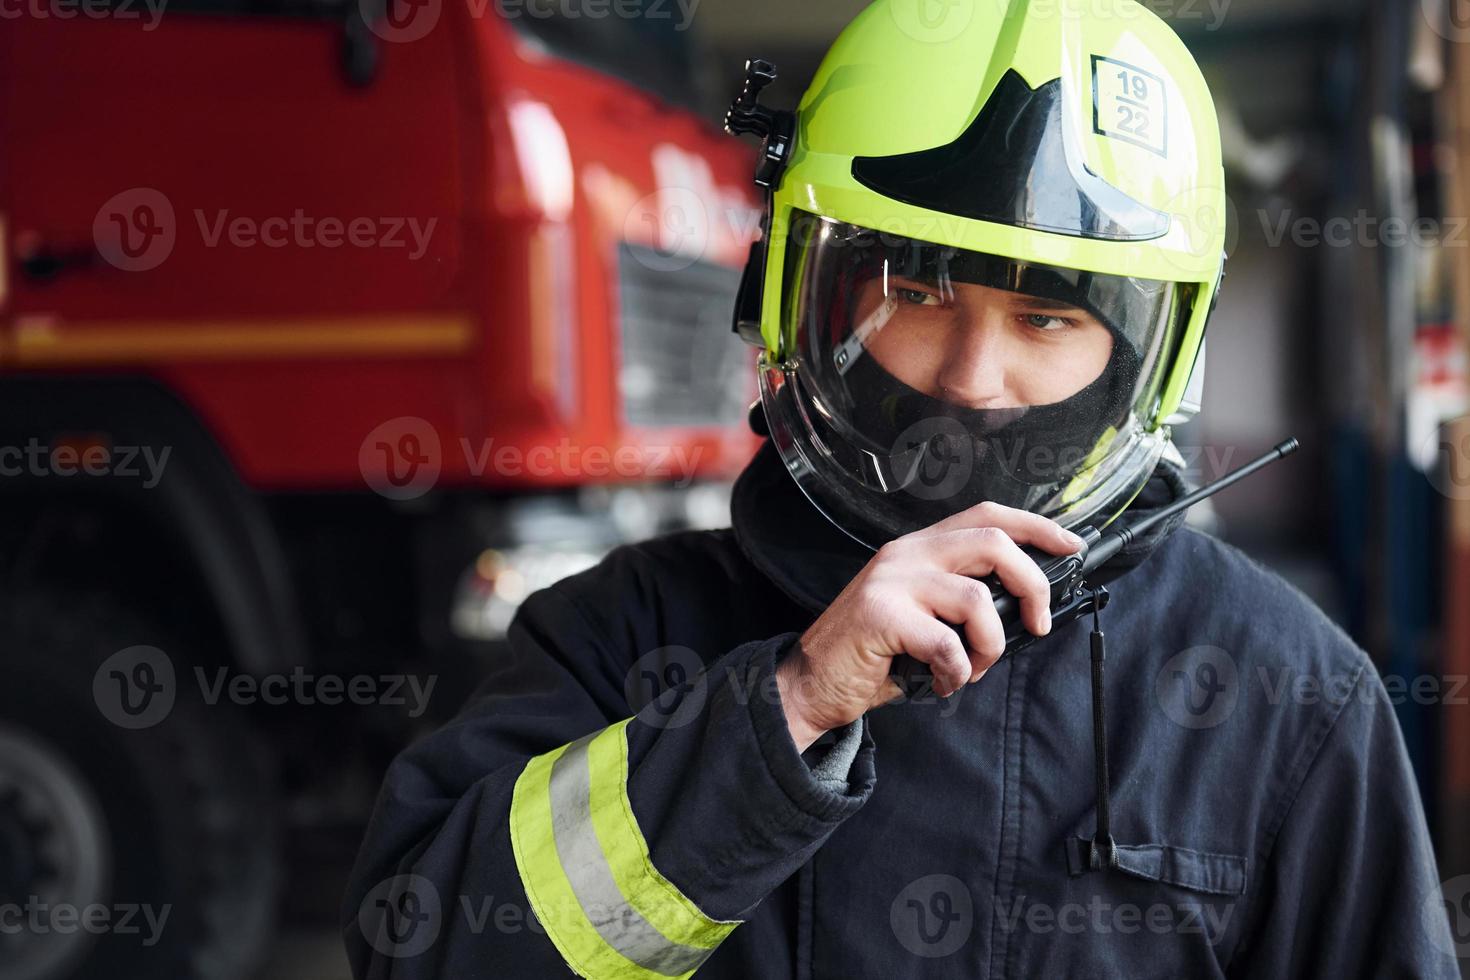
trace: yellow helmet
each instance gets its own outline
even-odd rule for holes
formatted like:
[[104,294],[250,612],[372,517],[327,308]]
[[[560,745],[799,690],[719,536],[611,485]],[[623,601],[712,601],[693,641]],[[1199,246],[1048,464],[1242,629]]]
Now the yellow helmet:
[[[736,323],[743,336],[761,346],[761,396],[772,438],[802,490],[837,524],[872,547],[986,499],[1022,507],[1072,525],[1111,521],[1140,490],[1169,444],[1169,426],[1198,410],[1197,398],[1185,398],[1223,272],[1225,195],[1217,119],[1205,82],[1191,55],[1167,25],[1132,0],[876,0],[835,41],[794,114],[768,110],[755,97],[775,71],[756,61],[726,123],[733,130],[767,136],[759,180],[770,189],[763,239],[752,252]],[[959,376],[994,372],[993,391]]]

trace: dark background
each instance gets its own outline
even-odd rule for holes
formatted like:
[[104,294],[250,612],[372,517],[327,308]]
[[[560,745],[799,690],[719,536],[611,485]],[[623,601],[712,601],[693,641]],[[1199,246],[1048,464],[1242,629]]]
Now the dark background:
[[[1196,510],[1191,519],[1247,550],[1310,595],[1370,653],[1384,674],[1408,686],[1427,678],[1437,693],[1401,700],[1399,714],[1447,881],[1470,873],[1470,603],[1470,428],[1466,424],[1465,343],[1470,324],[1470,34],[1470,7],[1461,0],[1216,0],[1163,0],[1147,3],[1178,30],[1202,64],[1220,112],[1231,210],[1229,267],[1222,300],[1210,327],[1203,413],[1174,436],[1201,483],[1295,435],[1303,451]],[[581,55],[713,121],[721,118],[749,56],[775,61],[781,76],[763,98],[768,105],[794,106],[829,43],[863,4],[836,0],[702,0],[687,33],[653,39],[656,57],[629,59],[621,35],[578,32]],[[348,976],[336,928],[338,898],[377,774],[405,736],[369,725],[343,736],[368,747],[366,767],[347,774],[288,759],[281,778],[330,789],[294,797],[278,932],[261,977],[331,980]],[[280,519],[324,564],[370,566],[382,560],[377,545],[330,533],[310,500],[293,502]],[[1399,244],[1382,232],[1385,219],[1429,219],[1430,240]],[[493,652],[471,652],[461,675],[443,672],[444,689],[463,697]],[[610,507],[594,507],[652,531],[662,525],[631,503]],[[321,720],[294,717],[288,722],[304,749],[321,736]],[[723,499],[716,488],[702,505],[701,522],[719,524]],[[441,570],[435,584],[447,605],[462,566]],[[378,578],[372,605],[392,604],[399,582]],[[553,487],[546,498],[559,506],[567,494]],[[0,537],[0,555],[20,537]],[[427,629],[447,631],[445,615]],[[25,42],[13,24],[9,44]]]

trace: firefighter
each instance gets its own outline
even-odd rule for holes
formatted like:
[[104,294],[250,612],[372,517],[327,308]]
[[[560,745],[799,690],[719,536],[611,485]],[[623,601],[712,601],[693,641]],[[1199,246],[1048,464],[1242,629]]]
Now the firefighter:
[[[1090,976],[1458,976],[1420,801],[1390,703],[1370,660],[1299,593],[1237,551],[1172,519],[1137,537],[1106,570],[1109,676],[1093,685],[1086,620],[1050,627],[1046,581],[1028,553],[1070,554],[1080,527],[1136,522],[1188,492],[1170,428],[1197,406],[1198,350],[1222,275],[1224,195],[1217,120],[1199,68],[1165,24],[1136,4],[948,4],[937,21],[911,0],[877,0],[840,35],[763,166],[771,190],[765,235],[750,268],[766,443],[735,485],[731,530],[675,534],[617,550],[598,566],[529,597],[510,630],[510,653],[453,723],[404,752],[389,771],[345,900],[345,940],[358,978]],[[984,576],[994,574],[1017,598],[1034,643],[1010,655]],[[904,697],[889,676],[900,654],[932,671],[936,696]],[[1094,699],[1106,707],[1106,733],[1094,738]],[[668,689],[645,705],[646,676]]]

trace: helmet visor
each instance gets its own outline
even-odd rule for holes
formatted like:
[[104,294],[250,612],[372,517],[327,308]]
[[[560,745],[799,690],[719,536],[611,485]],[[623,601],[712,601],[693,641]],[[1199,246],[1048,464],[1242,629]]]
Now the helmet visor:
[[870,545],[919,529],[983,501],[993,501],[1079,524],[1124,494],[1135,494],[1162,451],[1162,440],[1144,433],[1139,421],[1157,396],[1160,353],[1180,318],[1182,291],[1175,284],[1047,266],[921,241],[793,210],[783,272],[782,327],[790,354],[785,364],[764,366],[762,386],[773,437],[804,490],[836,522]]

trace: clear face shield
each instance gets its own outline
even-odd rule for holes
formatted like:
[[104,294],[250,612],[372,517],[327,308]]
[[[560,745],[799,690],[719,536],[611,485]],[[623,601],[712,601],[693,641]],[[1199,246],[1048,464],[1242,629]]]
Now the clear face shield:
[[924,242],[793,211],[783,273],[783,332],[796,346],[783,365],[762,360],[762,396],[773,440],[802,489],[825,514],[871,548],[986,500],[1043,514],[1070,526],[1108,521],[1141,487],[1164,449],[1163,435],[1145,432],[1142,423],[1158,394],[1161,354],[1185,311],[1187,291],[1171,283],[1056,268]]

